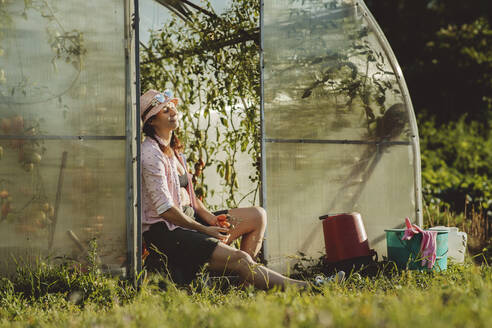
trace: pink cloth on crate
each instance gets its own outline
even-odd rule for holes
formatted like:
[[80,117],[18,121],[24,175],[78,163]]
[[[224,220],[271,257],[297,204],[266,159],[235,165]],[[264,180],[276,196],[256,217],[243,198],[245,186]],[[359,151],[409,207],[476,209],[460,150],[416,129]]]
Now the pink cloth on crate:
[[402,240],[410,240],[415,234],[422,233],[422,238],[420,250],[423,259],[422,262],[422,266],[426,266],[430,269],[434,266],[436,259],[436,243],[437,231],[427,231],[423,230],[415,224],[411,224],[409,218],[405,218],[405,223],[407,228],[404,233]]

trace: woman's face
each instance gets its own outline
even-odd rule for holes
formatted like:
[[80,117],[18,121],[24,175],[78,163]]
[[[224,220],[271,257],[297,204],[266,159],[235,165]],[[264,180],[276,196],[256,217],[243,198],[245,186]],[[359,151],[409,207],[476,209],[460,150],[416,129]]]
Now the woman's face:
[[179,125],[177,111],[173,103],[171,103],[165,107],[157,114],[155,116],[151,123],[155,130],[166,130],[171,131],[177,129]]

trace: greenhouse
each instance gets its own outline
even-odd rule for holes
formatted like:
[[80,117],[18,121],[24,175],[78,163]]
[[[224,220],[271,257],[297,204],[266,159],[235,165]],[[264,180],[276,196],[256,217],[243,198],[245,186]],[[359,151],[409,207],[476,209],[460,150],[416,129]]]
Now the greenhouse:
[[[0,202],[0,274],[11,274],[20,263],[36,263],[38,258],[81,261],[95,248],[102,268],[109,272],[133,276],[141,269],[140,162],[141,131],[139,109],[138,0],[102,1],[89,0],[83,3],[71,1],[8,1],[0,3]],[[352,0],[264,0],[261,12],[261,145],[261,204],[267,211],[268,223],[263,252],[269,266],[284,272],[288,271],[289,256],[301,253],[318,258],[324,246],[320,215],[358,212],[362,215],[370,246],[383,256],[386,252],[384,229],[401,227],[405,216],[422,225],[419,144],[417,126],[409,94],[396,58],[378,25],[362,1]]]

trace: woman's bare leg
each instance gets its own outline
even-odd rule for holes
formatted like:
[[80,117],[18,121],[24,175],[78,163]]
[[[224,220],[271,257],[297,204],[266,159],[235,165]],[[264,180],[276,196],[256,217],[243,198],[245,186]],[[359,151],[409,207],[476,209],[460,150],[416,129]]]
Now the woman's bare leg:
[[229,243],[242,236],[241,245],[240,249],[244,251],[254,258],[256,257],[261,248],[266,227],[267,221],[267,216],[265,210],[260,207],[250,207],[246,208],[238,208],[229,210],[229,214],[239,220],[235,225],[234,229],[231,230],[230,234]]
[[306,287],[307,283],[303,281],[296,280],[288,278],[272,270],[253,261],[252,257],[247,253],[241,250],[236,249],[220,242],[213,252],[209,263],[211,270],[221,272],[233,272],[237,274],[245,281],[251,283],[256,287],[260,289],[268,289],[277,286],[284,288],[288,285],[296,285],[302,287]]

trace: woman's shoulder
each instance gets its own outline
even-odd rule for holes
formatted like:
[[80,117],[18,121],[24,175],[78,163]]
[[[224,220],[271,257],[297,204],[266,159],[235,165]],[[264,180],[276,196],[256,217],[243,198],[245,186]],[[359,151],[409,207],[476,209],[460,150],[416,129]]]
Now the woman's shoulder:
[[159,146],[156,141],[149,137],[145,137],[144,141],[141,144],[141,150],[152,150],[154,149],[159,150]]
[[164,155],[160,149],[159,146],[156,141],[155,141],[150,138],[145,138],[141,145],[141,158],[143,162],[153,159],[158,158],[162,160],[164,157]]

